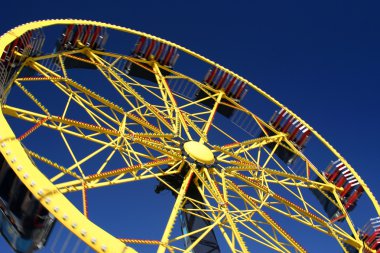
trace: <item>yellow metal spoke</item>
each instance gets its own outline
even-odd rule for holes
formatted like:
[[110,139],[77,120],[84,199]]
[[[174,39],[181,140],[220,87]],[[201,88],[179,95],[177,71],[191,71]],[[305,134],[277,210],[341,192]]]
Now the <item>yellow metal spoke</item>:
[[[87,161],[97,155],[101,152],[108,148],[117,141],[115,140],[101,147],[88,155],[80,160],[81,161],[78,161],[71,147],[66,138],[62,133],[61,135],[75,163],[71,166],[66,169],[69,171],[70,171],[76,168],[81,172],[83,178],[85,178],[85,175],[82,169],[81,168],[81,164],[85,163]],[[60,173],[58,174],[52,178],[51,177],[51,182],[54,182],[60,178],[64,175],[64,173]]]
[[151,168],[165,164],[169,164],[174,162],[174,160],[169,158],[162,158],[164,159],[159,159],[155,160],[142,164],[133,165],[128,167],[114,170],[101,173],[97,173],[92,175],[90,175],[86,178],[88,182],[91,182],[91,180],[108,178],[110,177],[114,177],[122,174],[129,173],[135,173],[140,170],[145,169]]
[[41,102],[37,101],[39,100],[35,98],[21,83],[16,80],[14,83],[31,99],[46,115],[50,115],[49,111],[46,108],[46,107],[41,104]]
[[126,101],[133,107],[136,106],[128,99],[126,95],[123,91],[124,89],[138,101],[151,111],[150,112],[156,116],[159,121],[163,124],[170,130],[173,132],[175,132],[173,128],[170,124],[156,108],[145,101],[145,99],[130,86],[122,77],[118,75],[114,69],[104,65],[97,55],[90,51],[87,51],[90,58],[94,62],[98,63],[96,65],[101,72],[109,81]]
[[164,232],[161,240],[162,244],[160,245],[158,250],[157,253],[164,253],[166,248],[166,245],[168,245],[170,236],[178,215],[179,213],[180,207],[182,203],[188,188],[190,182],[191,182],[193,175],[193,170],[189,170],[184,179],[182,185],[176,198],[176,200],[169,218]]
[[202,171],[206,178],[204,178],[200,172],[194,171],[198,178],[202,183],[208,189],[210,193],[213,197],[219,204],[222,212],[223,212],[226,217],[228,223],[229,223],[232,232],[243,252],[249,252],[247,247],[241,236],[239,231],[228,210],[226,207],[226,204],[224,199],[214,182],[211,178],[207,170],[208,169],[203,169]]
[[[200,232],[204,232],[199,236],[198,236],[197,240],[194,241],[193,244],[188,247],[184,252],[187,253],[192,252],[192,250],[207,234],[217,225],[218,225],[221,219],[224,218],[224,215],[221,215],[219,218],[214,221],[214,223],[209,226],[201,228],[202,229],[193,231],[193,233]],[[186,235],[189,236],[192,234],[190,233]]]
[[[169,171],[161,172],[163,171],[155,172],[150,171],[156,166],[163,165],[167,164],[168,165],[178,164],[168,159],[158,159],[155,161],[149,162],[145,164],[141,165],[140,164],[133,166],[122,168],[117,169],[97,174],[90,175],[83,179],[79,180],[74,180],[61,183],[55,185],[60,191],[64,193],[69,192],[73,192],[78,191],[82,189],[82,181],[86,182],[87,189],[93,189],[115,185],[122,184],[144,180],[151,179],[156,179],[161,181],[160,177],[168,175],[178,174],[178,170]],[[170,188],[170,184],[166,186]]]
[[[113,130],[108,129],[85,123],[73,120],[68,119],[64,119],[60,117],[55,116],[51,116],[47,122],[43,123],[43,126],[60,132],[72,135],[78,137],[82,137],[93,142],[101,144],[105,144],[104,140],[93,138],[97,136],[95,135],[104,134],[118,136],[119,134]],[[26,121],[34,123],[38,123],[41,118],[45,117],[45,115],[36,113],[13,107],[5,105],[3,108],[3,113],[10,116]],[[79,128],[80,129],[90,130],[94,133],[86,135],[82,132],[79,132]],[[78,132],[67,128],[71,127],[78,130]]]
[[[101,110],[97,107],[93,106],[93,103],[84,98],[80,96],[76,93],[60,82],[58,80],[61,80],[61,77],[54,72],[53,72],[40,64],[36,62],[31,61],[30,63],[30,67],[34,68],[36,70],[47,78],[50,78],[52,83],[59,89],[68,96],[72,96],[73,98],[78,104],[80,106],[91,116],[94,114],[92,111],[93,110],[97,112],[101,115],[109,120],[115,122],[113,123],[118,123],[118,120],[116,120]],[[87,88],[87,93],[84,94],[88,95],[94,95]],[[68,80],[62,80],[69,83],[70,82],[72,86],[75,82]],[[112,103],[106,101],[102,101],[107,105],[108,104],[112,107]],[[53,78],[48,75],[53,75],[53,77],[58,77],[58,79],[57,78]],[[107,122],[103,120],[103,123],[108,124]],[[100,119],[102,118],[96,115],[94,115]],[[88,107],[92,107],[91,108],[92,110],[91,111]],[[74,86],[81,86],[78,84]],[[85,104],[88,106],[86,108]]]
[[[168,85],[166,80],[163,76],[157,63],[153,61],[153,70],[155,74],[156,78],[162,97],[164,103],[169,115],[168,115],[170,119],[179,119],[184,129],[188,139],[192,140],[187,124],[182,113],[178,107],[177,101],[176,100]],[[172,123],[174,128],[178,130],[178,126],[177,128],[175,127],[179,124],[177,123]]]
[[34,152],[29,150],[28,153],[30,156],[43,162],[61,171],[62,173],[67,174],[75,178],[80,180],[81,178],[77,173],[73,172],[62,166],[56,163],[45,157],[41,156]]
[[[258,225],[259,222],[253,220],[252,217],[256,211],[252,210],[248,212],[242,213],[242,210],[231,204],[235,210],[239,213],[241,213],[240,218],[242,219],[235,219],[236,224],[237,223],[246,229],[254,235],[251,236],[245,233],[242,233],[246,238],[279,252],[286,252],[287,250],[284,244],[279,242],[278,239],[268,232],[263,228],[262,223]],[[259,231],[256,231],[252,228],[255,228]]]
[[230,181],[230,186],[234,191],[238,192],[240,196],[254,208],[266,222],[272,226],[278,234],[279,234],[289,242],[297,251],[302,252],[306,252],[306,250],[293,239],[284,229],[280,226],[266,213],[257,206],[256,203],[251,200],[249,196],[241,190],[238,186],[231,182]]
[[[251,186],[256,188],[260,188],[260,190],[269,194],[273,198],[279,202],[287,207],[286,209],[279,209],[272,206],[270,204],[266,204],[266,206],[279,212],[285,215],[302,223],[306,223],[311,227],[325,233],[330,235],[336,237],[334,234],[339,235],[339,238],[345,238],[343,239],[350,242],[348,243],[358,248],[358,244],[350,239],[351,238],[349,234],[339,229],[339,227],[332,228],[328,219],[319,217],[305,209],[304,209],[281,196],[272,192],[268,187],[263,186],[244,176],[235,172],[233,175],[246,183]],[[308,218],[312,221],[320,224],[322,226],[318,226],[313,223],[309,223],[306,218]],[[296,215],[292,215],[289,211],[280,211],[283,210],[289,210],[289,209],[293,210]],[[302,200],[303,204],[306,201]],[[314,208],[312,209],[317,212]]]
[[[210,115],[207,121],[205,127],[204,125],[203,131],[204,135],[208,135],[207,134],[211,126],[216,113],[219,105],[221,101],[224,94],[223,92],[219,92],[219,95],[218,95],[215,103],[210,113]],[[207,141],[207,140],[208,139],[204,140]]]

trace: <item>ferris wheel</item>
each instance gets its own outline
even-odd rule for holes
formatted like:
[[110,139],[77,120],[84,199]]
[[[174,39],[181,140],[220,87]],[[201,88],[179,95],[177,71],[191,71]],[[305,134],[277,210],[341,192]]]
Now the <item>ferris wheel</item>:
[[67,19],[38,21],[19,26],[0,37],[0,96],[1,102],[0,125],[0,232],[15,252],[33,252],[63,240],[65,252],[81,252],[78,247],[59,237],[55,231],[60,225],[94,251],[118,253],[141,252],[189,252],[196,253],[245,252],[321,252],[320,247],[327,246],[329,252],[380,252],[380,208],[378,202],[359,175],[341,155],[309,125],[289,109],[246,79],[192,51],[168,41],[139,31],[100,22]]

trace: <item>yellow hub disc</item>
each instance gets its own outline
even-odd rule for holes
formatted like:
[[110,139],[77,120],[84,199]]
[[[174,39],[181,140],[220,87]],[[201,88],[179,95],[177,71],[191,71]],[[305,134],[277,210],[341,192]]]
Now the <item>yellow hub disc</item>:
[[184,144],[184,149],[189,156],[196,161],[197,161],[204,164],[209,165],[213,164],[215,160],[214,156],[210,149],[203,144],[199,142],[193,141],[189,141]]

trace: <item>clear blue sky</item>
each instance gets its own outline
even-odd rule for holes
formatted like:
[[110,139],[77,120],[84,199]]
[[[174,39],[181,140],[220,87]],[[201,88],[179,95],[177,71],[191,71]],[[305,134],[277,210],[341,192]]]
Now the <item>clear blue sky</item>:
[[[319,132],[342,154],[364,179],[376,196],[380,199],[380,154],[380,136],[377,132],[380,124],[380,103],[379,98],[380,86],[380,18],[379,14],[380,2],[375,0],[361,1],[336,1],[332,0],[310,1],[244,1],[240,0],[230,1],[199,1],[129,1],[22,1],[5,1],[2,5],[0,20],[0,34],[19,24],[35,20],[54,18],[76,18],[103,21],[147,32],[180,44],[215,61],[248,79],[266,91],[299,115]],[[0,238],[0,252],[8,253],[2,240]]]

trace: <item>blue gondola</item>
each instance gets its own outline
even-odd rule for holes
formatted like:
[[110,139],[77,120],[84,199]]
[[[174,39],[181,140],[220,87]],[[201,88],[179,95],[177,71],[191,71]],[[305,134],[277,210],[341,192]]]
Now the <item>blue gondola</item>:
[[2,216],[1,223],[1,232],[4,237],[8,243],[16,252],[21,253],[32,253],[35,247],[34,248],[34,243],[32,239],[24,236],[20,233],[10,221],[10,218],[6,216],[6,215],[1,209],[0,212],[1,218]]
[[23,253],[30,253],[43,247],[46,243],[48,237],[55,223],[55,218],[44,208],[19,179],[7,162],[2,154],[0,154],[0,202],[1,216],[0,221],[1,233],[8,243],[16,252]]

